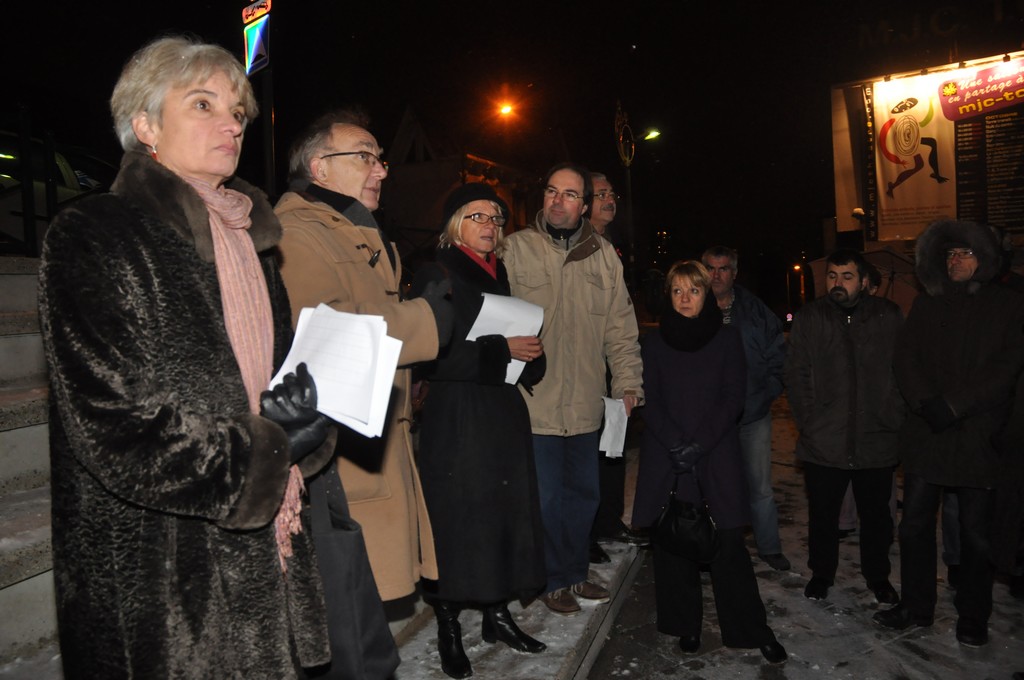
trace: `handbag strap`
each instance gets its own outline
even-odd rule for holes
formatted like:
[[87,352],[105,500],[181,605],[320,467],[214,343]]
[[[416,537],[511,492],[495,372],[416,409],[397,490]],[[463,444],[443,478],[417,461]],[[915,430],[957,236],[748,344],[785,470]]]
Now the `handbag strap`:
[[337,498],[343,508],[348,502],[337,471],[337,467],[332,460],[325,470],[308,481],[308,486],[311,508],[311,524],[313,532],[318,534],[330,532],[332,528],[332,523],[330,518],[329,503],[331,497]]
[[679,481],[679,477],[684,476],[684,475],[692,479],[697,491],[697,495],[701,502],[710,514],[710,505],[704,495],[703,490],[698,477],[694,471],[691,471],[677,476],[673,487],[673,495],[675,494],[678,488]]

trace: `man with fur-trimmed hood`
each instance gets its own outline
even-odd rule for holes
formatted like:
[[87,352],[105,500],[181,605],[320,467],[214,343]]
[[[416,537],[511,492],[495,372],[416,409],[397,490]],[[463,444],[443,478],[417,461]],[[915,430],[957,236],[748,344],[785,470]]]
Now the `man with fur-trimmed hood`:
[[1000,473],[995,442],[1007,423],[1017,378],[1024,366],[1024,296],[997,283],[1000,266],[999,244],[991,228],[969,222],[942,220],[931,224],[917,242],[916,271],[925,292],[918,296],[897,340],[894,363],[897,381],[911,411],[900,433],[900,447],[904,473],[903,517],[899,527],[902,591],[900,605],[874,615],[879,624],[895,629],[932,625],[936,598],[936,512],[944,490],[957,495],[961,536],[961,568],[955,603],[958,613],[956,639],[965,646],[978,647],[988,643],[987,622],[991,613],[993,573],[989,558],[989,525],[995,485]]

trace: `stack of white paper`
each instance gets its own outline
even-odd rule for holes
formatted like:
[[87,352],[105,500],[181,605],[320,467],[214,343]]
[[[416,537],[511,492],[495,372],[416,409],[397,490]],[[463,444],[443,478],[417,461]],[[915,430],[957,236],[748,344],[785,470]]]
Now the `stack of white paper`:
[[[518,336],[534,336],[539,333],[543,322],[543,308],[519,298],[482,293],[483,299],[482,307],[466,339],[472,341],[487,335],[501,335],[506,338]],[[509,363],[506,373],[506,383],[515,385],[525,367],[525,362],[513,358]]]
[[382,316],[352,314],[337,311],[321,303],[316,309],[306,308],[301,310],[291,350],[277,375],[271,380],[271,388],[281,382],[285,374],[295,371],[298,364],[305,362],[316,385],[319,412],[367,436],[376,437],[382,433],[402,342],[386,335],[387,325]]

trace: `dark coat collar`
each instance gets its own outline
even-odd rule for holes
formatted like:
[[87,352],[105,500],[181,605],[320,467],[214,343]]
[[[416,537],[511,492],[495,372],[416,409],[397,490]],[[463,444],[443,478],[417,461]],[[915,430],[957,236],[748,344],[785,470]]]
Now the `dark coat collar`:
[[436,261],[450,272],[466,280],[473,285],[485,291],[499,290],[508,294],[510,289],[507,271],[499,257],[497,264],[497,281],[493,278],[478,264],[456,247],[442,247],[437,250]]
[[[142,152],[130,151],[123,156],[119,173],[110,190],[131,204],[141,212],[165,223],[187,241],[193,244],[199,256],[206,262],[214,262],[213,242],[209,224],[209,215],[205,204],[194,189],[172,172]],[[230,178],[225,185],[248,196],[253,200],[252,223],[249,233],[257,252],[262,252],[275,246],[281,239],[282,229],[264,193],[259,189],[237,178]]]

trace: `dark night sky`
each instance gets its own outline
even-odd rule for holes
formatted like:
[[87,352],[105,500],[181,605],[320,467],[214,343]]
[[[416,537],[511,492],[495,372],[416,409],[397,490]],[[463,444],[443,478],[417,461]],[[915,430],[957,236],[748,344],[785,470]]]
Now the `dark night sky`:
[[[662,130],[661,140],[639,143],[631,175],[637,224],[672,230],[678,255],[692,256],[711,243],[725,242],[780,268],[804,251],[819,256],[822,220],[834,214],[829,85],[1022,49],[1024,0],[861,2],[764,2],[656,0],[573,2],[437,2],[273,0],[271,45],[277,153],[282,164],[288,141],[309,119],[334,104],[361,103],[369,110],[379,142],[388,147],[403,113],[410,106],[436,139],[470,147],[498,143],[491,154],[539,174],[564,155],[609,174],[619,189],[625,177],[615,151],[613,129],[616,101],[621,101],[637,134],[651,125]],[[7,2],[3,12],[0,129],[15,128],[18,102],[30,107],[35,135],[51,128],[60,142],[88,146],[115,160],[119,156],[105,105],[121,66],[130,53],[159,33],[188,31],[241,54],[241,2],[184,0],[162,3]],[[502,127],[488,117],[489,106],[503,91],[519,104],[518,120]],[[250,131],[246,151],[258,155],[258,137]],[[260,166],[243,152],[243,168]]]

